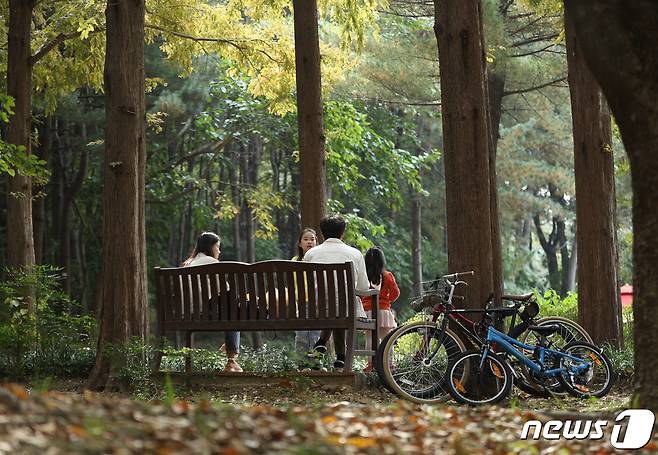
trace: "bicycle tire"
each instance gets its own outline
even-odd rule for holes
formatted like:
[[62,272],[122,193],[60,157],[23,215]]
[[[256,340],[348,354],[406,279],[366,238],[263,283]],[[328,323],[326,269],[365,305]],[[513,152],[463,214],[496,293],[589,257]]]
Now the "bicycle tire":
[[386,379],[383,369],[382,364],[383,366],[384,347],[387,342],[390,338],[397,330],[401,329],[405,325],[402,325],[390,332],[383,338],[379,344],[377,349],[376,354],[373,360],[374,368],[381,382],[387,390],[394,394],[396,394],[395,390],[389,383]]
[[547,325],[556,324],[567,327],[573,333],[577,333],[580,338],[575,340],[571,340],[568,342],[575,341],[583,341],[588,343],[593,344],[593,340],[587,331],[580,325],[576,322],[570,319],[558,316],[546,316],[548,317],[543,317],[537,320],[537,325],[543,326]]
[[[579,398],[595,397],[599,398],[604,396],[609,392],[613,385],[615,380],[615,372],[611,361],[603,352],[600,348],[592,344],[583,342],[572,342],[560,350],[568,353],[578,348],[583,348],[594,353],[587,354],[598,366],[602,366],[605,373],[605,381],[602,387],[593,391],[585,391],[580,385],[574,385],[571,379],[567,379],[564,375],[559,375],[558,379],[562,386],[572,395]],[[563,366],[567,358],[563,357],[560,360],[560,366]],[[596,373],[592,372],[592,377]]]
[[[450,397],[449,393],[445,388],[444,380],[446,369],[452,358],[465,351],[465,347],[460,339],[450,329],[446,329],[444,337],[439,348],[444,350],[447,359],[438,358],[436,373],[441,373],[441,378],[432,377],[425,387],[417,387],[413,384],[407,384],[404,376],[393,363],[396,356],[395,350],[397,341],[406,335],[411,335],[420,330],[426,331],[425,337],[430,334],[429,339],[436,339],[440,330],[434,323],[426,321],[419,321],[411,324],[407,324],[394,331],[383,346],[383,353],[381,361],[381,367],[384,379],[397,395],[410,401],[418,403],[438,403],[447,401]],[[403,357],[413,365],[420,366],[417,349],[409,348],[409,356],[403,353],[399,357]],[[441,360],[445,360],[445,367],[441,366]],[[432,361],[429,366],[422,365],[428,368],[432,366]]]
[[[570,319],[558,316],[549,316],[538,319],[535,324],[540,326],[553,325],[557,325],[561,327],[557,333],[566,343],[562,345],[558,344],[557,347],[561,348],[572,342],[578,341],[582,341],[592,344],[592,338],[584,328],[574,321]],[[555,379],[549,384],[541,384],[533,378],[527,368],[521,367],[515,385],[521,390],[534,396],[545,398],[553,396],[563,396],[568,392],[564,390],[559,380]],[[518,339],[525,344],[531,344],[527,338],[531,335],[531,331],[527,331],[520,335]]]
[[[469,386],[468,382],[477,381],[481,380],[479,373],[479,365],[482,361],[482,352],[477,350],[463,352],[452,362],[448,369],[446,384],[452,398],[460,403],[474,406],[497,403],[509,396],[513,383],[513,374],[510,367],[504,359],[500,356],[490,351],[487,355],[486,362],[492,362],[485,366],[485,371],[491,371],[493,375],[500,378],[497,374],[502,374],[502,385],[491,398],[477,400],[466,396],[466,388],[476,388],[475,384]],[[466,385],[461,381],[454,377],[456,371],[463,364],[464,371],[468,370]],[[473,359],[474,365],[469,365],[469,359]],[[463,376],[462,372],[458,372],[457,376]],[[468,375],[475,375],[475,378]],[[495,369],[493,365],[498,366]],[[479,386],[476,387],[481,390]]]

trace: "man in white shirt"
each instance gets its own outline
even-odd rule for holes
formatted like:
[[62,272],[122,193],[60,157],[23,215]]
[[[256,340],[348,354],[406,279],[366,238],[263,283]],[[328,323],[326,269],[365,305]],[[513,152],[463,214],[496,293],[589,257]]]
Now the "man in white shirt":
[[[352,262],[355,287],[356,291],[369,291],[369,285],[364,258],[360,251],[345,244],[342,240],[347,223],[339,216],[335,215],[324,218],[320,223],[320,229],[325,240],[322,244],[308,250],[304,257],[304,262],[327,263],[337,263]],[[342,369],[344,365],[346,347],[345,342],[345,330],[326,330],[321,333],[320,339],[316,342],[314,350],[322,354],[326,353],[326,342],[333,333],[337,360],[334,364],[335,368]],[[366,314],[360,299],[356,297],[355,306],[356,316],[365,318]]]

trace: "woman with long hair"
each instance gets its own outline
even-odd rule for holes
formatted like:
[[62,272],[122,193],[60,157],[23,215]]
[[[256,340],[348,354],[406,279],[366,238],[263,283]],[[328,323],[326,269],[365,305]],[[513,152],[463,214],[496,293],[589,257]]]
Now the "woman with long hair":
[[[295,349],[298,354],[303,355],[312,350],[315,342],[320,337],[320,330],[299,330],[295,332]],[[306,252],[317,245],[317,238],[316,231],[310,228],[303,228],[299,234],[297,244],[297,254],[291,259],[294,261],[302,261]],[[304,290],[306,295],[299,297],[299,295],[297,300],[308,301],[308,287],[305,273],[302,277],[304,281]],[[297,292],[297,274],[294,275],[295,292]]]
[[[199,235],[195,246],[189,258],[183,262],[182,267],[205,265],[219,262],[219,258],[221,253],[221,246],[220,237],[216,234],[212,232],[204,232]],[[223,371],[232,372],[243,372],[237,360],[239,354],[240,340],[240,331],[229,331],[225,333],[225,341],[224,345],[227,357],[227,362]]]

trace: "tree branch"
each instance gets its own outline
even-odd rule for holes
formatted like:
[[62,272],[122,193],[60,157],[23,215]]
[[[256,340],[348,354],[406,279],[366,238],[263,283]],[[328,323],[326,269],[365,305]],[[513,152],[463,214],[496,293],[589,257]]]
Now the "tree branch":
[[[45,43],[34,55],[30,57],[30,64],[34,65],[41,59],[49,52],[54,48],[65,41],[70,39],[79,37],[81,34],[81,32],[73,32],[71,33],[61,33],[54,38],[50,41]],[[104,28],[99,28],[90,32],[90,34],[93,34],[106,31]]]
[[515,90],[509,91],[504,91],[503,96],[513,95],[518,94],[522,94],[537,90],[562,82],[566,80],[566,76],[550,81],[540,85],[524,89]]
[[560,36],[557,32],[553,34],[536,36],[520,41],[515,42],[511,44],[511,47],[520,47],[525,45],[543,41],[554,40]]

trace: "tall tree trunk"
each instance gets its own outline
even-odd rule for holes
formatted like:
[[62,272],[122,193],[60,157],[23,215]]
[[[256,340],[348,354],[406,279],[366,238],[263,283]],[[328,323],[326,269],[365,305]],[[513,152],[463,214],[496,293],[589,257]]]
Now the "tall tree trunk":
[[654,268],[658,260],[658,190],[658,110],[655,103],[658,98],[658,62],[655,45],[658,40],[658,15],[654,0],[638,0],[631,2],[620,0],[565,0],[565,10],[578,32],[579,44],[589,67],[606,97],[618,125],[630,161],[633,193],[633,257],[634,291],[633,312],[634,316],[635,392],[634,406],[646,408],[658,413],[658,356],[654,355],[658,350],[658,283]]
[[326,163],[321,90],[320,51],[319,45],[317,0],[293,0],[295,45],[296,81],[297,96],[301,191],[300,195],[301,221],[303,226],[314,228],[320,237],[319,222],[326,214]]
[[621,310],[617,271],[616,215],[615,186],[610,114],[605,100],[593,75],[587,66],[581,53],[578,34],[569,14],[565,14],[568,70],[568,77],[571,97],[574,145],[574,161],[576,192],[576,220],[578,248],[578,321],[590,334],[596,343],[609,342],[619,346],[623,341]]
[[475,271],[476,275],[465,290],[467,307],[481,307],[494,287],[492,256],[492,230],[485,227],[492,227],[490,187],[490,141],[488,127],[486,84],[483,41],[481,35],[481,5],[479,0],[435,0],[435,32],[438,43],[441,74],[442,120],[443,124],[447,217],[448,255],[449,268],[451,272]]
[[[31,143],[30,139],[32,108],[31,104],[32,86],[31,39],[31,21],[35,0],[9,0],[8,60],[7,65],[7,94],[15,100],[14,113],[10,120],[7,133],[7,142],[24,148],[24,154],[31,154]],[[30,266],[35,264],[32,211],[32,198],[31,179],[18,173],[13,177],[8,177],[7,195],[7,266]]]
[[108,0],[106,11],[106,49],[105,72],[106,115],[103,237],[102,271],[102,293],[101,326],[96,361],[86,386],[92,389],[103,389],[110,375],[112,364],[106,350],[108,344],[121,344],[133,337],[144,338],[148,331],[146,267],[146,245],[144,219],[145,137],[144,60],[144,27],[145,9],[144,0]]
[[[498,204],[497,177],[496,165],[497,159],[497,145],[500,135],[499,131],[502,108],[502,99],[504,95],[505,74],[499,75],[487,73],[487,83],[485,87],[485,94],[487,101],[487,107],[489,136],[489,173],[490,195],[491,236],[492,250],[492,266],[493,292],[497,303],[500,303],[500,297],[503,293],[504,285],[502,250]],[[482,41],[484,38],[483,30],[481,30]],[[486,72],[486,60],[483,67]],[[486,49],[483,41],[481,46]]]

